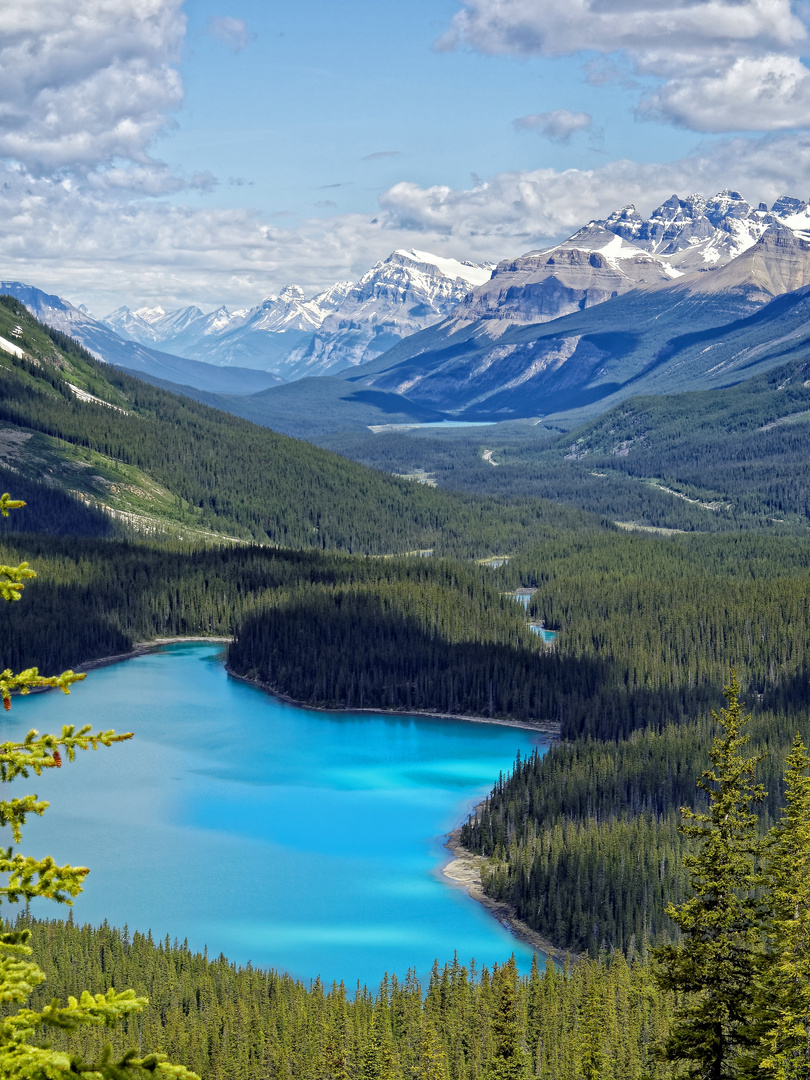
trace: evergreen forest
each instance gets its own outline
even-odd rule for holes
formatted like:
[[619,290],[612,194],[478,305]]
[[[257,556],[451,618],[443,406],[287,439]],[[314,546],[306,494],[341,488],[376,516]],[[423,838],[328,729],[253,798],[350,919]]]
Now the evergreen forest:
[[[807,373],[800,363],[736,388],[668,405],[637,398],[562,445],[550,436],[532,466],[546,487],[486,465],[491,484],[478,484],[468,458],[451,484],[452,455],[471,443],[427,439],[409,444],[444,453],[446,491],[376,471],[386,453],[401,460],[402,437],[381,438],[363,465],[175,395],[102,364],[70,339],[35,322],[16,301],[1,297],[0,335],[18,341],[25,358],[0,352],[0,486],[28,504],[0,525],[0,557],[26,602],[0,605],[0,669],[51,673],[130,653],[139,643],[172,636],[227,636],[229,671],[309,706],[454,714],[519,721],[559,735],[547,754],[518,760],[462,828],[463,845],[482,857],[483,888],[572,959],[521,978],[510,960],[488,971],[462,958],[420,985],[413,972],[391,973],[379,988],[304,986],[282,973],[246,969],[126,930],[23,919],[8,929],[10,950],[30,944],[47,981],[31,991],[30,1008],[46,1011],[49,1000],[125,985],[151,1001],[140,1014],[125,1006],[119,1026],[50,1033],[53,1044],[89,1059],[155,1046],[202,1077],[451,1080],[543,1077],[547,1080],[649,1080],[686,1075],[808,1077],[810,1065],[797,1046],[810,1027],[810,1004],[795,987],[810,982],[810,838],[800,831],[810,812],[807,752],[810,700],[810,558],[802,433]],[[722,934],[707,930],[711,843],[740,874],[724,894]],[[696,969],[719,971],[711,1017]],[[59,767],[57,743],[43,743],[47,767]],[[734,945],[734,963],[712,949],[721,939]],[[664,531],[627,531],[615,523],[641,522]],[[610,497],[591,498],[600,480],[609,479]],[[548,645],[529,623],[557,631]],[[531,589],[526,608],[514,598],[518,588]],[[4,824],[23,812],[3,803]]]

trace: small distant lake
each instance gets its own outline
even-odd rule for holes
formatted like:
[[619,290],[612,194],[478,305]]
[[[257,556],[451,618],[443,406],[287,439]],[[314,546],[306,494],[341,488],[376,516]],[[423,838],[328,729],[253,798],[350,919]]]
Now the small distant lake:
[[[65,723],[136,732],[132,742],[78,755],[76,762],[12,785],[16,794],[32,791],[52,802],[44,817],[27,825],[21,850],[92,868],[73,910],[77,922],[110,923],[173,938],[237,962],[286,970],[298,977],[376,984],[385,972],[426,974],[435,959],[502,963],[513,950],[526,970],[532,954],[478,904],[439,875],[449,858],[443,838],[490,789],[500,770],[508,771],[518,751],[525,755],[544,742],[530,731],[491,724],[396,716],[317,712],[287,704],[225,674],[219,645],[179,643],[147,655],[94,671],[67,698],[57,692],[17,699],[3,723],[2,740],[18,737],[31,728],[58,732]],[[68,908],[37,900],[33,913],[43,917],[66,916]]]
[[559,632],[548,629],[541,625],[536,623],[530,623],[529,625],[532,632],[540,636],[545,643],[549,644],[555,642]]
[[375,433],[393,431],[403,431],[427,428],[443,428],[447,429],[486,426],[495,426],[498,421],[466,421],[442,420],[441,421],[379,424],[369,425],[369,429]]
[[446,428],[467,427],[490,426],[495,426],[496,421],[465,421],[441,420],[443,421],[423,422],[416,426],[427,428]]

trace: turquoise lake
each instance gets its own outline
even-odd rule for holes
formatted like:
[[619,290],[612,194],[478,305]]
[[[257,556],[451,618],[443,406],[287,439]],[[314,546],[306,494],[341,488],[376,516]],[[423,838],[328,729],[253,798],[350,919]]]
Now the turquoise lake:
[[[3,724],[3,741],[36,729],[56,732],[66,723],[135,732],[132,742],[78,755],[74,763],[13,785],[16,794],[31,791],[52,802],[45,816],[26,825],[21,851],[92,868],[83,893],[73,907],[78,922],[109,923],[182,940],[238,963],[285,970],[299,978],[376,985],[385,972],[404,975],[411,966],[422,977],[436,959],[491,964],[515,953],[522,968],[528,968],[532,952],[439,872],[450,859],[443,838],[490,789],[500,771],[545,742],[531,731],[492,724],[385,715],[318,712],[287,704],[225,674],[220,645],[181,642],[143,656],[96,670],[67,697],[55,692],[16,699]],[[41,917],[66,916],[68,909],[38,900],[32,910]]]

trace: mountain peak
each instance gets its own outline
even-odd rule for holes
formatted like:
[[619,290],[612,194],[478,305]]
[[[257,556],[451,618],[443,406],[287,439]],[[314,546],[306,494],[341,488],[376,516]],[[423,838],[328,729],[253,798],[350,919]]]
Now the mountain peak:
[[472,287],[482,284],[490,278],[493,268],[492,264],[478,264],[463,260],[440,256],[414,248],[410,249],[397,249],[377,266],[396,265],[411,265],[428,272],[435,272],[445,277],[466,282]]
[[160,321],[166,314],[165,310],[159,305],[153,308],[145,307],[137,309],[131,313],[146,322],[151,324]]

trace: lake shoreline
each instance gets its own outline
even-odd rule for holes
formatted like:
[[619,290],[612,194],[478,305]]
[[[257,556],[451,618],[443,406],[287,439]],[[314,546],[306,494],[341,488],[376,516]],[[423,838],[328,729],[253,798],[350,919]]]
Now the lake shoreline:
[[[461,825],[446,835],[444,846],[453,858],[438,871],[445,883],[455,888],[462,888],[511,934],[518,939],[562,964],[569,958],[574,962],[579,956],[563,950],[544,938],[517,917],[515,909],[507,903],[495,900],[485,894],[481,880],[481,867],[485,859],[466,849],[461,843]],[[230,670],[226,664],[225,669],[229,677],[248,684],[279,700],[313,712],[365,713],[386,716],[413,716],[491,724],[536,732],[553,741],[560,738],[560,724],[540,723],[484,717],[465,714],[452,714],[421,710],[389,710],[366,708],[331,708],[309,705],[279,693],[259,680],[240,675]],[[232,639],[228,637],[206,637],[198,635],[156,638],[147,642],[137,642],[130,652],[100,658],[80,664],[75,670],[85,672],[149,654],[167,645],[185,642],[228,644]],[[485,803],[481,802],[470,813],[480,812]]]
[[[506,902],[493,899],[484,892],[481,877],[481,868],[487,859],[466,849],[461,842],[461,825],[446,835],[445,846],[454,858],[441,869],[441,875],[455,887],[464,889],[472,899],[479,903],[506,929],[518,939],[550,957],[557,963],[563,964],[568,960],[575,962],[581,958],[579,954],[559,948],[539,934],[525,922],[517,917],[516,909]],[[486,803],[481,802],[470,811],[470,815],[479,813]]]
[[[388,716],[411,716],[458,720],[512,727],[536,732],[552,740],[560,739],[561,726],[554,722],[533,722],[464,714],[443,713],[437,711],[413,709],[390,709],[355,707],[350,708],[338,706],[328,707],[308,704],[281,693],[257,679],[241,675],[231,670],[226,663],[225,669],[229,677],[246,683],[280,700],[310,711],[344,713],[364,713]],[[129,652],[97,658],[78,665],[75,670],[82,673],[145,655],[166,645],[185,642],[227,644],[234,639],[230,637],[208,637],[200,635],[155,638],[146,642],[137,642]]]
[[148,642],[136,642],[131,651],[124,653],[107,656],[84,662],[78,665],[74,671],[83,673],[145,655],[166,645],[184,642],[227,644],[232,641],[232,637],[207,637],[199,635],[192,635],[188,636],[166,637],[156,638]]
[[308,704],[281,693],[257,679],[235,673],[226,664],[226,671],[230,677],[253,686],[278,699],[310,711],[340,713],[366,713],[387,716],[411,716],[458,720],[512,727],[536,732],[550,739],[560,739],[560,725],[550,722],[543,723],[495,718],[465,714],[457,714],[415,709],[391,709],[333,706],[327,707]]
[[[552,740],[560,739],[561,726],[554,722],[533,722],[464,714],[441,713],[437,711],[413,709],[390,709],[355,707],[350,708],[338,706],[328,707],[309,704],[279,692],[257,679],[234,673],[226,663],[225,669],[229,677],[246,683],[280,700],[310,711],[344,713],[364,713],[388,716],[411,716],[458,720],[512,727],[536,732]],[[137,642],[130,652],[103,657],[80,664],[75,670],[80,673],[89,671],[145,655],[166,645],[184,642],[193,642],[227,644],[234,639],[230,637],[208,637],[200,635],[155,638],[147,642]]]

